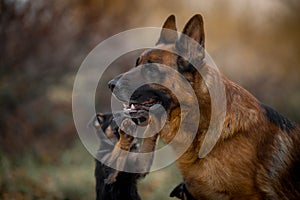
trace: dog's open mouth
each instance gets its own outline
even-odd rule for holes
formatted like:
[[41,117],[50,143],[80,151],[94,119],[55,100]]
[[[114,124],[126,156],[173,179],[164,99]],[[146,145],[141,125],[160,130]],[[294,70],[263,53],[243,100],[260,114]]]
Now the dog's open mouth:
[[156,99],[152,98],[149,99],[145,101],[141,102],[140,102],[132,100],[127,104],[124,104],[124,109],[128,110],[131,113],[135,113],[142,110],[147,111],[149,111],[152,106],[159,103]]
[[130,100],[129,103],[125,103],[123,104],[125,113],[129,114],[132,118],[133,121],[137,124],[141,124],[147,123],[149,116],[149,112],[150,108],[156,104],[161,104],[161,102],[154,98],[149,98],[148,100],[142,101]]

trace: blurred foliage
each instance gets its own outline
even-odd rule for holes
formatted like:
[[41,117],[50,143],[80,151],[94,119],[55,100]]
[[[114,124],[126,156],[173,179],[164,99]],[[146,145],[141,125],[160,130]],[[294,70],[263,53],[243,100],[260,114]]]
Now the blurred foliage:
[[0,160],[2,164],[0,170],[0,199],[95,199],[94,188],[95,186],[93,178],[93,174],[94,162],[92,158],[78,140],[74,145],[60,155],[55,164],[44,163],[38,162],[34,156],[35,155],[27,154],[18,159],[18,164],[16,165],[6,156],[1,155]]
[[[80,199],[95,199],[95,183],[93,175],[94,169],[94,161],[79,140],[75,140],[77,141],[69,148],[62,153],[57,161],[53,164],[38,162],[32,154],[27,154],[18,160],[18,165],[14,167],[12,162],[7,156],[1,155],[0,160],[1,164],[0,169],[0,199],[8,200],[13,199],[71,199],[75,200]],[[143,199],[155,200],[156,199],[167,199],[169,193],[181,180],[175,165],[174,164],[159,171],[154,172],[148,175],[147,178],[141,180],[139,184],[139,191]],[[164,183],[163,186],[159,184]]]
[[[75,73],[83,58],[99,39],[106,37],[116,31],[120,31],[120,28],[105,28],[110,18],[118,18],[122,12],[116,12],[113,16],[111,10],[114,3],[120,3],[108,1],[102,2],[90,0],[60,1],[11,1],[1,0],[1,27],[0,38],[1,50],[0,57],[1,63],[0,72],[1,76],[0,93],[0,101],[2,108],[0,125],[3,135],[0,140],[1,147],[11,154],[19,152],[29,148],[25,144],[40,138],[44,141],[50,134],[53,140],[57,134],[59,143],[61,138],[65,138],[63,145],[68,144],[76,136],[71,113],[71,102],[72,78],[70,82],[70,76]],[[120,27],[127,22],[125,17],[114,21],[114,25]],[[97,32],[92,29],[97,28]]]
[[[1,107],[0,126],[0,199],[94,199],[93,160],[78,142],[75,128],[73,123],[71,105],[72,85],[77,71],[84,58],[98,43],[112,35],[130,28],[145,26],[160,26],[168,15],[172,13],[176,15],[180,31],[188,19],[196,12],[204,15],[207,40],[206,45],[208,51],[223,73],[249,90],[262,101],[272,106],[295,121],[300,122],[300,94],[299,90],[300,74],[300,1],[296,0],[253,1],[233,0],[212,0],[208,1],[190,0],[186,1],[172,0],[161,1],[86,0],[50,0],[0,0],[0,103]],[[177,169],[172,167],[150,174],[141,184],[141,191],[144,199],[167,199],[168,194],[180,179]],[[134,64],[137,51],[114,62],[100,81],[99,87],[101,92],[97,92],[98,111],[109,111],[110,93],[106,87],[106,82],[119,73],[128,69]]]

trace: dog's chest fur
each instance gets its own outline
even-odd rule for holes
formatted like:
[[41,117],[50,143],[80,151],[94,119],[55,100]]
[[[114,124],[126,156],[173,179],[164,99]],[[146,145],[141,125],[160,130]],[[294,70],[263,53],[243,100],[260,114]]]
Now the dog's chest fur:
[[252,167],[256,161],[256,155],[254,155],[254,146],[242,136],[240,136],[227,143],[218,144],[215,148],[209,155],[202,159],[198,159],[191,163],[185,156],[190,157],[189,151],[188,153],[180,158],[177,163],[186,182],[189,190],[194,196],[198,198],[200,197],[206,199],[230,199],[234,196],[238,196],[242,194],[246,196],[255,196],[257,192],[252,188],[255,188],[254,183],[255,169]]

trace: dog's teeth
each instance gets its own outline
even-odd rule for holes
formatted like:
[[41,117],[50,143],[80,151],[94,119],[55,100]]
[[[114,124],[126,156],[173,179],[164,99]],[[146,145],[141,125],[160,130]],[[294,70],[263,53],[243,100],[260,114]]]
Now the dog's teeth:
[[131,109],[134,110],[135,110],[135,108],[134,104],[131,104]]
[[123,103],[123,110],[126,110],[124,111],[129,110],[130,110],[130,106],[127,104]]

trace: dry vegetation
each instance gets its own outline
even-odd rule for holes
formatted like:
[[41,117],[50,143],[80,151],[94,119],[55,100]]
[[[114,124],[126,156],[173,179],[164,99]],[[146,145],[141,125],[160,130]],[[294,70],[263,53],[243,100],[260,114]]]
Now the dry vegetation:
[[[90,50],[103,40],[110,36],[126,29],[144,26],[159,26],[170,13],[175,13],[181,28],[186,20],[195,13],[201,13],[205,16],[208,51],[219,67],[228,77],[244,86],[264,102],[271,105],[295,121],[300,122],[300,93],[299,89],[300,75],[300,4],[298,0],[288,0],[262,1],[258,4],[242,1],[227,0],[223,1],[212,0],[200,3],[196,0],[180,1],[167,0],[162,2],[158,0],[143,2],[136,0],[128,2],[120,0],[68,0],[64,1],[54,0],[50,1],[42,0],[37,1],[23,0],[0,0],[0,103],[1,107],[0,128],[0,199],[94,199],[93,159],[79,142],[72,119],[71,100],[73,80],[81,63]],[[167,199],[168,194],[181,178],[173,166],[152,174],[141,182],[141,192],[144,199]],[[108,111],[109,92],[105,85],[99,86],[104,93],[98,93],[97,100],[99,111]],[[119,73],[116,62],[113,70],[108,71],[106,79],[100,80],[102,84]],[[135,59],[126,58],[119,71],[123,71],[134,63]]]

